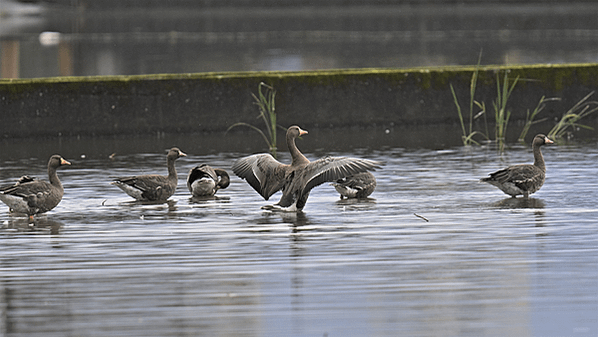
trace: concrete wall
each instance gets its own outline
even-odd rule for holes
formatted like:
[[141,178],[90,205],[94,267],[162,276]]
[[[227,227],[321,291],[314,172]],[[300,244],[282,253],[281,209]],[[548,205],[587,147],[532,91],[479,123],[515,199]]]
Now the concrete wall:
[[[469,110],[469,91],[473,67],[430,69],[370,69],[306,72],[214,73],[135,76],[54,78],[26,80],[0,80],[0,135],[5,138],[51,136],[74,136],[195,132],[224,131],[235,122],[247,122],[262,127],[261,121],[256,119],[258,111],[251,94],[256,93],[260,82],[264,82],[276,88],[276,108],[279,124],[286,126],[297,123],[306,128],[432,125],[446,124],[454,126],[460,122],[450,89],[452,83],[464,112]],[[562,98],[557,102],[550,102],[540,117],[549,117],[552,122],[589,93],[598,89],[598,64],[546,65],[515,67],[481,67],[476,88],[475,99],[486,104],[490,111],[496,96],[497,73],[502,80],[505,70],[511,80],[520,77],[509,101],[514,121],[525,119],[526,111],[534,108],[542,96]],[[591,123],[596,123],[597,113],[591,117]]]

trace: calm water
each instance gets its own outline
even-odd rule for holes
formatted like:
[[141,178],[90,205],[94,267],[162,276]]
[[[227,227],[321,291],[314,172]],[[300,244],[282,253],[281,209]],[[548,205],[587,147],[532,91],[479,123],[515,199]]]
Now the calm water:
[[0,49],[4,57],[0,59],[0,77],[38,77],[241,71],[283,70],[292,71],[319,69],[376,67],[391,68],[478,64],[478,55],[482,52],[481,64],[517,64],[598,62],[598,5],[590,1],[559,2],[553,1],[518,2],[480,1],[277,1],[110,1],[62,0],[27,2],[0,0]]
[[[218,193],[218,200],[192,201],[183,181],[188,169],[201,162],[228,169],[234,159],[250,153],[228,152],[194,155],[193,149],[180,148],[190,155],[176,162],[180,175],[178,191],[167,204],[144,204],[135,202],[108,182],[113,176],[165,172],[165,154],[153,152],[116,156],[112,162],[100,150],[68,158],[75,164],[58,172],[67,191],[61,205],[29,226],[22,218],[9,215],[5,206],[0,211],[0,334],[7,336],[133,336],[235,335],[250,336],[420,336],[441,335],[478,336],[595,336],[598,332],[598,179],[598,150],[595,142],[587,145],[560,145],[544,148],[548,169],[546,185],[528,201],[512,200],[491,185],[477,183],[477,179],[508,164],[531,162],[531,152],[527,146],[511,146],[502,158],[490,147],[449,147],[439,150],[412,148],[357,149],[341,152],[305,151],[312,160],[325,154],[359,156],[387,163],[377,174],[378,188],[368,201],[340,201],[332,186],[323,185],[313,190],[303,214],[294,215],[265,212],[260,207],[278,200],[263,201],[246,183],[233,176],[231,187]],[[44,177],[46,159],[11,154],[0,163],[0,184],[10,183],[23,173]]]

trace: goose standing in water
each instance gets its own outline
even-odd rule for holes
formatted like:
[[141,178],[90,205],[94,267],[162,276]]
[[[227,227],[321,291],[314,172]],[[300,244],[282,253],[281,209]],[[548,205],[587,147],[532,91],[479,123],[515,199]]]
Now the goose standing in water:
[[294,212],[303,210],[311,189],[325,182],[333,182],[344,177],[378,168],[380,164],[371,160],[342,157],[327,157],[311,162],[300,152],[295,143],[297,137],[308,133],[297,126],[290,126],[286,134],[286,140],[292,159],[291,165],[282,164],[269,154],[256,154],[239,159],[233,164],[232,169],[235,174],[242,179],[246,179],[249,184],[266,200],[277,191],[282,190],[283,195],[276,205],[262,207],[266,209],[274,209]]
[[164,176],[156,174],[117,178],[112,184],[118,187],[130,196],[140,201],[164,201],[174,194],[178,183],[178,179],[175,167],[175,161],[179,158],[187,155],[175,147],[170,149],[167,155],[168,176]]
[[17,183],[11,186],[5,187],[0,190],[0,200],[10,207],[11,212],[27,214],[32,219],[34,215],[47,212],[56,207],[60,202],[64,193],[63,187],[56,173],[57,168],[64,165],[72,165],[59,155],[54,155],[50,157],[47,167],[49,182],[32,178],[28,176],[24,176],[19,179]]
[[220,189],[224,189],[228,187],[230,183],[230,178],[228,174],[224,169],[214,168],[206,164],[202,164],[195,167],[190,170],[187,179],[187,186],[192,195],[196,197],[213,196]]
[[505,193],[514,198],[518,195],[522,195],[526,198],[531,194],[539,190],[542,186],[545,180],[546,167],[540,147],[546,144],[552,144],[552,141],[542,134],[537,134],[532,142],[534,160],[534,164],[523,164],[510,166],[504,169],[491,173],[488,177],[480,179],[481,182],[486,182],[497,187]]
[[356,198],[361,199],[366,198],[373,193],[376,187],[376,180],[373,174],[369,172],[363,172],[347,177],[339,179],[331,184],[336,190],[340,195],[341,199],[346,198]]

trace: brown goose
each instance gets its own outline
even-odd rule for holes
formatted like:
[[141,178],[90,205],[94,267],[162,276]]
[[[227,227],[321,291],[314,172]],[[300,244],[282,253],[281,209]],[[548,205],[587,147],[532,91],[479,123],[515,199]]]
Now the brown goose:
[[190,170],[187,179],[187,186],[192,195],[196,197],[208,196],[212,196],[220,189],[224,189],[228,187],[230,183],[230,178],[228,174],[224,169],[214,168],[206,164],[202,164],[195,167]]
[[242,179],[246,179],[249,184],[266,200],[277,191],[282,190],[283,194],[279,202],[275,205],[262,207],[266,209],[277,209],[285,211],[301,211],[305,205],[311,189],[325,182],[333,182],[338,179],[362,172],[379,168],[379,163],[370,160],[344,157],[327,157],[311,162],[297,149],[295,142],[295,138],[308,133],[297,126],[291,126],[286,132],[286,140],[293,162],[289,165],[281,164],[269,154],[257,154],[242,158],[236,161],[232,167],[233,172]]
[[522,195],[526,198],[531,194],[539,190],[542,186],[545,180],[545,163],[540,148],[542,145],[554,143],[543,134],[537,134],[532,142],[534,158],[534,164],[526,164],[514,165],[490,174],[489,177],[480,179],[481,182],[486,182],[497,187],[510,196],[515,197],[518,195]]
[[45,181],[32,178],[28,176],[24,176],[19,179],[17,183],[11,186],[0,189],[0,200],[9,206],[10,210],[14,212],[28,214],[31,219],[36,214],[48,212],[57,206],[60,202],[64,193],[63,187],[56,173],[57,168],[63,165],[71,165],[71,163],[62,158],[60,155],[54,155],[50,157],[47,168],[49,183]]
[[371,194],[372,194],[376,187],[376,180],[374,176],[371,172],[363,172],[350,176],[339,179],[331,184],[336,190],[340,195],[341,199],[346,198],[356,198],[360,199],[367,198]]
[[168,176],[155,175],[146,175],[118,178],[111,183],[120,188],[130,196],[140,201],[164,201],[174,194],[178,181],[175,165],[176,159],[187,155],[175,147],[170,149],[167,155]]

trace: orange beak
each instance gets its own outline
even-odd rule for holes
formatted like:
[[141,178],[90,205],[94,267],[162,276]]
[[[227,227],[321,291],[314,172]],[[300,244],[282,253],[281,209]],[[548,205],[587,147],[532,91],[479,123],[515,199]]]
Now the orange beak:
[[63,165],[71,165],[71,163],[62,158],[61,159],[61,160],[60,164]]
[[545,143],[549,144],[553,144],[554,142],[548,138],[546,136],[545,139]]
[[299,128],[299,133],[300,131],[299,136],[301,136],[309,133],[308,132],[308,131],[300,129]]

